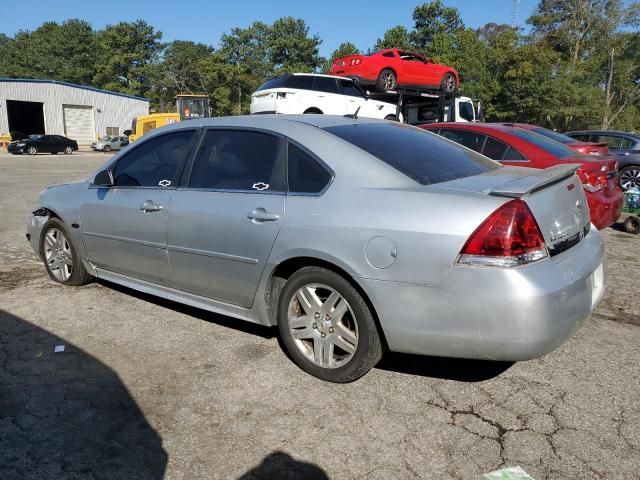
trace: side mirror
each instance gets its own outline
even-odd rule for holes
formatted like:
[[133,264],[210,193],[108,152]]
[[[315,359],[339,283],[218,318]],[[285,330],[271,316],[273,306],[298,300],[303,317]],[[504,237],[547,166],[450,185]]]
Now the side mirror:
[[93,186],[100,187],[110,187],[114,185],[114,179],[111,170],[106,169],[97,173],[93,181]]

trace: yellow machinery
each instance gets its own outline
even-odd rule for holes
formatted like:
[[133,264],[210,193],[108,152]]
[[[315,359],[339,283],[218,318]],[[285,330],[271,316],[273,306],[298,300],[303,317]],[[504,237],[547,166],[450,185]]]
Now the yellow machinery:
[[123,132],[129,136],[130,141],[134,141],[148,131],[153,129],[180,121],[192,119],[205,118],[210,116],[209,99],[207,95],[176,95],[176,107],[177,113],[157,113],[135,117],[133,120],[131,130]]

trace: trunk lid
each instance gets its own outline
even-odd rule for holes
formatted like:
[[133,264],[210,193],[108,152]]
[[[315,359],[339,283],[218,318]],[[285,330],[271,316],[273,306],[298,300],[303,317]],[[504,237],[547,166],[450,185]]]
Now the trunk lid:
[[520,167],[505,167],[479,175],[435,185],[432,187],[486,194],[484,195],[511,198],[520,198],[525,201],[536,219],[551,255],[557,254],[578,243],[590,230],[590,213],[582,184],[575,172],[581,165],[571,164],[563,164],[544,169],[532,169]]
[[332,73],[338,73],[341,69],[362,64],[365,58],[363,55],[347,55],[349,56],[340,57],[333,61],[332,70],[331,68]]

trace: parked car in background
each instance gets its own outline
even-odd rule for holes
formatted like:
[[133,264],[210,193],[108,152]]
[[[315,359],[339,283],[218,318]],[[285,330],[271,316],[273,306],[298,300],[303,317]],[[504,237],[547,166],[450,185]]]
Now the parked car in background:
[[15,154],[25,154],[34,155],[38,153],[50,153],[54,154],[61,153],[70,154],[78,150],[77,142],[60,135],[46,135],[34,134],[20,140],[10,142],[7,148],[8,152]]
[[640,134],[616,131],[575,131],[573,132],[567,132],[567,136],[583,141],[607,143],[610,152],[618,161],[618,165],[621,188],[625,191],[634,188],[640,189]]
[[317,74],[289,74],[269,80],[262,85],[252,95],[250,110],[251,114],[323,114],[340,115],[353,114],[358,110],[358,116],[379,119],[396,120],[396,105],[368,98],[366,92],[351,79]]
[[253,116],[202,119],[157,129],[113,157],[87,180],[45,189],[29,224],[27,237],[53,280],[66,285],[86,284],[93,276],[200,308],[265,325],[277,325],[283,344],[299,367],[324,380],[347,383],[365,374],[380,360],[384,346],[394,351],[441,356],[515,361],[540,357],[566,341],[600,302],[605,288],[604,247],[600,233],[590,225],[585,196],[573,165],[558,165],[545,171],[505,167],[463,147],[405,124],[371,119],[313,115],[281,116]]
[[618,182],[616,167],[617,161],[611,157],[604,157],[579,154],[574,150],[563,144],[529,129],[520,128],[511,124],[491,123],[478,124],[442,123],[421,125],[424,128],[465,146],[503,164],[508,165],[537,168],[546,168],[560,164],[579,164],[580,168],[576,172],[586,193],[592,222],[598,229],[603,229],[613,224],[620,216],[623,205],[623,195]]
[[431,62],[430,60],[419,54],[391,48],[377,51],[367,55],[351,55],[338,58],[333,62],[330,74],[356,79],[360,84],[374,88],[381,92],[393,90],[399,87],[438,89],[448,93],[453,93],[459,85],[459,76],[457,71],[452,67]]
[[98,141],[94,142],[89,146],[95,151],[100,151],[107,152],[112,151],[119,150],[123,147],[129,144],[129,138],[123,135],[124,136],[105,136],[101,137]]
[[565,145],[579,153],[585,155],[609,155],[609,148],[607,143],[603,142],[599,143],[595,142],[583,141],[577,139],[561,133],[542,127],[536,125],[521,123],[504,123],[508,126],[510,125],[516,127],[530,130],[553,139]]

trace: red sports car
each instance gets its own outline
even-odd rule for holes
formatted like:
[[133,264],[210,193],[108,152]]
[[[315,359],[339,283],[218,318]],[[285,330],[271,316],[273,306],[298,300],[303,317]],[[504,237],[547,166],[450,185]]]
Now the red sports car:
[[536,168],[544,168],[563,163],[582,164],[576,173],[581,180],[585,191],[590,211],[592,223],[600,230],[613,224],[620,216],[623,204],[623,196],[617,176],[617,162],[613,157],[603,156],[582,155],[561,143],[531,130],[518,127],[512,124],[446,123],[418,125],[419,127],[433,132],[463,145],[505,165]]
[[363,85],[375,86],[378,91],[383,92],[394,89],[399,86],[406,87],[432,89],[440,89],[448,93],[453,93],[459,85],[459,74],[453,67],[434,63],[419,54],[394,49],[381,50],[367,55],[353,55],[337,58],[332,65],[331,74],[348,77],[356,79]]
[[533,131],[542,135],[549,137],[566,145],[579,153],[587,155],[609,155],[608,143],[585,142],[578,140],[567,135],[542,127],[536,125],[520,123],[508,124],[509,125]]

